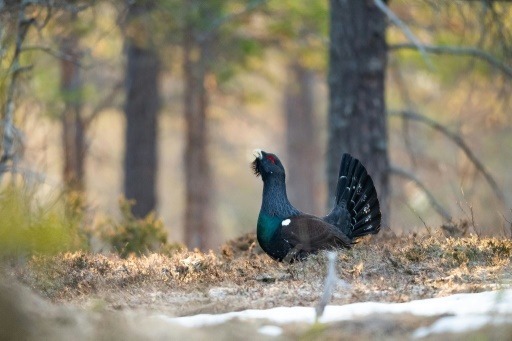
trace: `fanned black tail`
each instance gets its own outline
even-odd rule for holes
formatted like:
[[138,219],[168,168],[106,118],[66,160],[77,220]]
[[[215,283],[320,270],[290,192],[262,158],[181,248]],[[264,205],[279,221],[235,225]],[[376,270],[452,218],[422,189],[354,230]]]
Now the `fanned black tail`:
[[354,239],[371,234],[376,234],[380,231],[381,221],[381,212],[376,190],[373,181],[360,161],[345,153],[342,157],[338,179],[335,201],[335,206],[332,212],[326,218],[326,220],[338,226],[349,238]]

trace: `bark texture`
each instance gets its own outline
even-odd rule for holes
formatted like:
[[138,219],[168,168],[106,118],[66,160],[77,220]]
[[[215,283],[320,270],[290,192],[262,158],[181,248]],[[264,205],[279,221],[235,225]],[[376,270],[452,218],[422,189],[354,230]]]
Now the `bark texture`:
[[387,63],[387,47],[385,38],[386,26],[385,15],[370,1],[346,1],[330,0],[331,13],[330,24],[330,65],[328,77],[329,93],[327,171],[329,193],[328,203],[332,203],[334,196],[340,159],[343,152],[349,152],[363,163],[372,177],[376,186],[383,215],[383,225],[387,225],[389,217],[389,180],[388,173],[389,163],[387,151],[387,132],[384,95],[385,72]]
[[125,75],[125,84],[126,100],[124,108],[126,120],[124,173],[124,190],[126,198],[136,200],[133,210],[134,216],[143,217],[155,209],[156,203],[155,187],[157,168],[157,116],[160,105],[158,82],[161,66],[157,51],[152,40],[151,29],[148,25],[149,21],[148,15],[152,9],[152,2],[143,2],[142,4],[136,3],[130,6],[128,13],[125,43],[125,52],[127,60]]
[[286,122],[286,137],[288,181],[288,195],[291,203],[302,211],[314,214],[319,214],[316,194],[318,186],[318,181],[315,169],[319,159],[319,154],[317,139],[314,108],[314,86],[315,76],[313,71],[297,63],[293,63],[289,66],[288,81],[285,90],[284,107]]

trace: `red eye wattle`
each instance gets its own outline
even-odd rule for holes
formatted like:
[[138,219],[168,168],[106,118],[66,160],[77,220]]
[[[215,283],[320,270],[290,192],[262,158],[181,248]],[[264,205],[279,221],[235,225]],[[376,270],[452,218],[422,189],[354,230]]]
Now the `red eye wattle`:
[[269,155],[267,155],[267,159],[268,159],[273,163],[275,163],[275,160],[273,156]]

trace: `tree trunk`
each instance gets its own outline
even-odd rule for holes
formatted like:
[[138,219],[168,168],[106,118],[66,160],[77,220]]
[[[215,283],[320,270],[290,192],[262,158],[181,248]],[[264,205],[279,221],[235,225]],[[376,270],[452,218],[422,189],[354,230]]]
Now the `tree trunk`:
[[188,27],[185,31],[183,45],[183,63],[185,81],[184,98],[184,111],[186,126],[186,143],[184,156],[186,187],[186,201],[184,225],[186,245],[190,248],[198,248],[204,251],[216,245],[216,235],[215,231],[216,225],[212,218],[211,197],[213,186],[207,147],[208,143],[207,118],[208,104],[208,94],[204,84],[206,73],[206,64],[208,60],[208,43],[196,43],[192,28]]
[[128,33],[125,39],[125,52],[127,59],[127,64],[125,74],[125,82],[126,100],[124,109],[126,118],[125,153],[124,166],[124,189],[126,198],[136,200],[133,209],[133,214],[138,217],[143,217],[155,209],[156,203],[155,187],[157,167],[157,116],[160,103],[158,85],[158,78],[161,66],[157,51],[151,39],[151,28],[147,27],[148,18],[144,18],[151,10],[150,3],[145,6],[137,3],[130,7],[128,14]]
[[315,126],[314,103],[314,72],[297,63],[289,65],[288,82],[285,91],[284,107],[286,120],[286,136],[288,179],[288,195],[293,205],[303,211],[319,215],[316,197],[318,184],[315,169],[319,159],[319,154]]
[[[81,116],[82,106],[82,96],[83,84],[80,67],[81,55],[79,44],[79,37],[72,31],[60,40],[61,52],[67,57],[60,60],[61,75],[60,88],[65,107],[61,117],[62,125],[62,138],[64,158],[63,179],[67,189],[73,191],[83,192],[84,188],[84,162],[86,146],[85,145],[85,133],[84,124]],[[76,14],[73,14],[70,22],[76,19]]]
[[388,169],[389,163],[387,151],[387,132],[384,95],[385,75],[387,60],[387,47],[385,38],[386,26],[385,15],[370,1],[343,1],[331,0],[330,37],[330,67],[328,76],[329,92],[327,171],[329,193],[328,202],[332,204],[342,152],[349,152],[363,163],[374,181],[378,194],[383,215],[383,226],[387,224],[389,217],[389,206],[388,202],[389,190]]

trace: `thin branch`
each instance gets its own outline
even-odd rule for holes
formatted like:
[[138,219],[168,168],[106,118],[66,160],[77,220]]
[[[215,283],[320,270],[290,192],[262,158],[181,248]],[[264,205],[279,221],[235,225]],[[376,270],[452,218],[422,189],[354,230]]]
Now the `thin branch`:
[[68,54],[63,53],[59,51],[56,51],[50,47],[46,46],[30,45],[31,46],[26,46],[21,49],[21,52],[34,51],[41,51],[46,53],[56,58],[61,59],[68,61],[74,62],[76,64],[80,65],[80,64],[76,62],[75,58],[74,58]]
[[15,65],[5,72],[2,73],[2,76],[5,76],[12,75],[17,77],[18,75],[19,74],[33,69],[33,65],[27,65],[23,66]]
[[499,186],[485,166],[477,157],[466,143],[461,136],[449,130],[444,126],[437,122],[423,115],[410,111],[389,111],[387,115],[400,117],[404,119],[412,120],[423,123],[440,132],[454,142],[458,147],[462,149],[466,156],[473,164],[476,168],[484,177],[495,194],[502,203],[506,204],[505,196]]
[[380,0],[374,0],[374,4],[401,30],[416,49],[420,51],[425,62],[430,69],[434,69],[433,65],[430,60],[423,46],[408,27],[404,24],[396,14],[388,7],[384,1]]
[[[421,48],[425,51],[429,53],[438,54],[445,54],[461,56],[469,56],[473,57],[478,58],[486,62],[502,71],[508,77],[512,78],[512,67],[502,62],[491,54],[478,48],[470,47],[441,46],[435,46],[421,45]],[[401,44],[388,45],[388,50],[402,50],[406,49],[413,50],[418,50],[418,46],[408,43]]]
[[449,212],[443,208],[443,206],[438,202],[434,196],[428,189],[426,185],[416,176],[411,172],[405,169],[398,167],[394,165],[390,165],[389,170],[391,174],[394,174],[410,180],[414,182],[422,191],[426,195],[429,202],[432,207],[444,220],[448,221],[452,221],[452,218]]
[[[472,208],[472,207],[466,200],[466,203],[470,209],[471,214],[471,218],[469,215],[466,211],[462,206],[460,201],[457,201],[457,204],[459,208],[463,213],[466,217],[466,219],[468,222],[469,224],[470,218],[474,230],[478,237],[480,237],[481,233],[482,232],[478,230],[474,221],[474,216]],[[464,192],[462,191],[463,196],[464,196]]]

